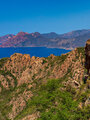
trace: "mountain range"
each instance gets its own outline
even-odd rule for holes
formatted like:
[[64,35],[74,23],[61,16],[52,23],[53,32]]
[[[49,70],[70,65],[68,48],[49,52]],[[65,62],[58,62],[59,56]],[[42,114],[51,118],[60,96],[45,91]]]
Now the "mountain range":
[[57,34],[54,32],[42,34],[38,33],[40,32],[30,33],[24,32],[20,32],[17,34],[16,35],[10,34],[3,36],[0,37],[0,47],[41,47],[56,48],[72,49],[73,49],[77,47],[85,46],[85,44],[86,40],[90,38],[90,29],[85,30],[85,29],[81,30],[78,30],[70,32],[63,34]]

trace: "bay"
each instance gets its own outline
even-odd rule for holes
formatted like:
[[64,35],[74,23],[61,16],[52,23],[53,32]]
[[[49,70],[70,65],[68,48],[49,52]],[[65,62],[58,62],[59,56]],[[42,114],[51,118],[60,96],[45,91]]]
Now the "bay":
[[9,57],[13,54],[16,53],[29,54],[32,58],[32,56],[41,57],[47,57],[51,55],[49,54],[54,54],[56,56],[61,56],[59,55],[64,54],[70,51],[71,50],[60,49],[56,48],[52,48],[40,47],[15,47],[17,48],[13,47],[9,47],[11,48],[0,48],[0,58]]

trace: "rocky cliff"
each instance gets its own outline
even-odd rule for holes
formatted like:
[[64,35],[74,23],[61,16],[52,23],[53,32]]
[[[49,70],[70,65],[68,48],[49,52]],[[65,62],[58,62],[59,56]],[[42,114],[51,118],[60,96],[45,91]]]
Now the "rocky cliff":
[[85,57],[85,53],[84,48],[76,48],[76,49],[66,54],[59,56],[50,55],[50,56],[46,58],[41,57],[43,58],[35,57],[36,56],[30,57],[30,56],[25,54],[25,55],[17,53],[13,54],[10,58],[4,58],[0,60],[0,120],[60,120],[89,120],[90,118],[89,114],[90,110],[89,101],[90,103],[89,97],[90,99],[90,92],[88,86],[88,81],[86,84],[84,81],[85,67],[84,69]]
[[90,39],[88,40],[87,40],[85,49],[86,59],[85,66],[87,70],[87,73],[90,77]]

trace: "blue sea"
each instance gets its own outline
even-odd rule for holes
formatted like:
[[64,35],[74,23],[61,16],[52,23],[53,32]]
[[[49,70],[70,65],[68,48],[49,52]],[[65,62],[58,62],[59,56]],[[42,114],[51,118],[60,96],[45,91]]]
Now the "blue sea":
[[53,54],[57,56],[61,56],[60,55],[68,52],[71,50],[60,49],[56,48],[52,48],[38,47],[20,47],[16,48],[12,47],[13,48],[0,48],[0,58],[9,57],[13,54],[15,53],[30,54],[31,58],[32,56],[41,57],[47,57],[51,54]]

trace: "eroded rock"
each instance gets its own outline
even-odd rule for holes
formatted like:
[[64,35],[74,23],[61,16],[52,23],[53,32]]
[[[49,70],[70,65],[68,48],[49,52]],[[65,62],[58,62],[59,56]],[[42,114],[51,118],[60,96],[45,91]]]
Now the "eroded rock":
[[87,73],[90,77],[90,39],[88,40],[87,40],[85,49],[85,53],[86,57],[85,66],[87,70]]

